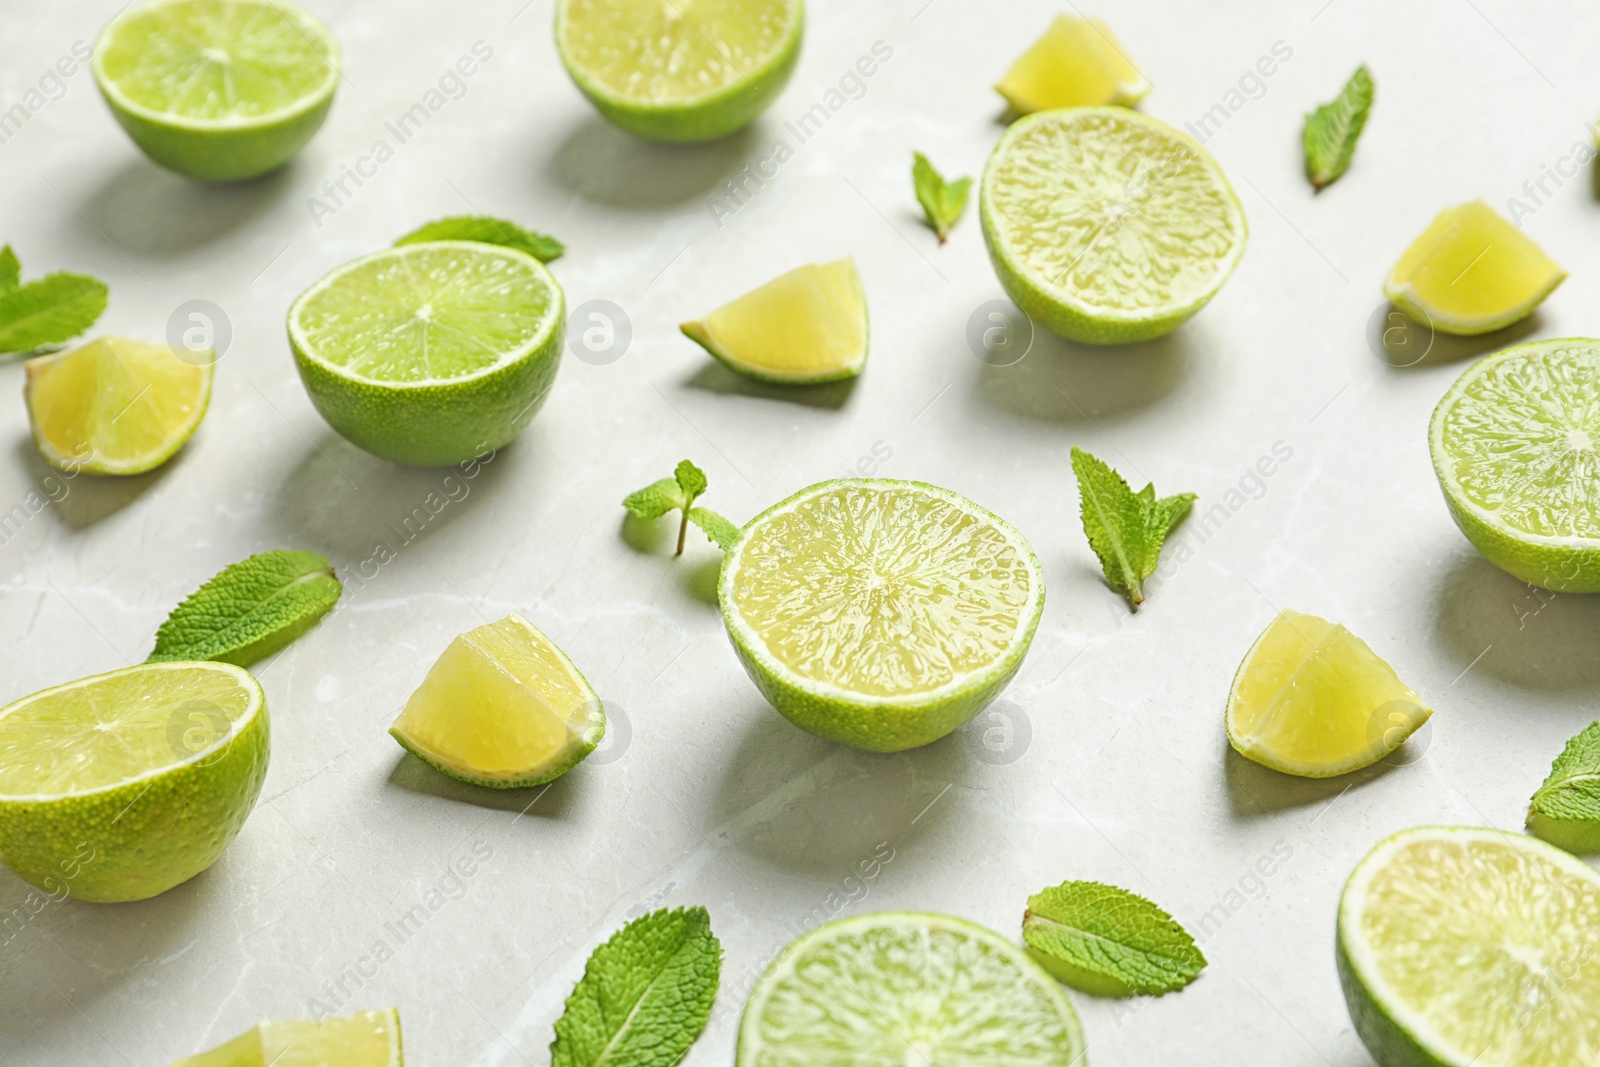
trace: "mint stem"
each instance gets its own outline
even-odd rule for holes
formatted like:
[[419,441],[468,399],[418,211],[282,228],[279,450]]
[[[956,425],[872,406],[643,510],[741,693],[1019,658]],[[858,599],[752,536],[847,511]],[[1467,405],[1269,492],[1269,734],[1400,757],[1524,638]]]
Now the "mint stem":
[[682,516],[678,538],[676,555],[681,556],[685,549],[685,544],[686,534],[689,523],[689,508],[687,503],[682,510]]

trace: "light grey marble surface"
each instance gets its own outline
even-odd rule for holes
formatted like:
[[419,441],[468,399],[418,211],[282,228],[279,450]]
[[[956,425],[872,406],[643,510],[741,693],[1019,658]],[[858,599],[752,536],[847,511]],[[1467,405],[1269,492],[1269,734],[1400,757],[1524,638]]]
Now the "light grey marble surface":
[[[214,869],[153,901],[121,906],[55,903],[0,938],[0,1062],[163,1065],[269,1018],[306,1016],[317,996],[342,1009],[399,1005],[413,1064],[543,1064],[552,1024],[591,947],[630,916],[660,904],[704,903],[726,948],[723,993],[690,1065],[729,1063],[742,997],[769,954],[822,914],[878,908],[946,910],[1015,933],[1027,894],[1062,878],[1106,879],[1145,893],[1203,932],[1211,968],[1181,995],[1120,1003],[1075,996],[1096,1065],[1366,1064],[1347,1017],[1332,964],[1333,909],[1348,870],[1385,833],[1426,822],[1520,826],[1526,800],[1565,739],[1593,718],[1600,602],[1537,595],[1480,559],[1449,522],[1427,460],[1427,414],[1470,357],[1513,339],[1439,343],[1418,366],[1392,367],[1366,341],[1384,271],[1439,208],[1474,197],[1535,207],[1524,226],[1573,275],[1516,339],[1600,331],[1600,220],[1587,165],[1532,202],[1522,184],[1563,169],[1600,106],[1599,11],[1579,3],[1116,0],[1099,8],[1156,86],[1142,109],[1177,125],[1224,105],[1210,142],[1250,215],[1252,244],[1235,277],[1204,313],[1167,339],[1127,350],[1088,350],[1041,337],[1018,365],[985,367],[963,340],[970,314],[1000,294],[971,214],[942,250],[917,220],[907,170],[915,148],[952,173],[977,173],[1000,130],[991,84],[1058,9],[1050,0],[813,0],[802,66],[769,115],[745,135],[698,149],[650,147],[605,126],[565,78],[550,40],[551,0],[318,0],[344,47],[347,75],[326,128],[286,172],[237,188],[204,188],[158,170],[134,150],[81,70],[0,146],[1,231],[31,273],[70,267],[107,278],[113,295],[99,330],[155,339],[186,300],[214,301],[233,326],[207,422],[180,457],[155,474],[115,482],[79,477],[0,543],[1,699],[142,659],[168,608],[226,563],[273,546],[320,550],[348,573],[386,542],[396,555],[315,630],[259,671],[274,719],[272,766],[257,810]],[[717,554],[701,540],[682,560],[622,537],[620,497],[691,456],[710,473],[708,504],[739,520],[808,483],[843,474],[876,450],[881,475],[925,479],[964,493],[1016,523],[1043,558],[1050,596],[1036,642],[996,719],[918,752],[873,757],[802,735],[764,705],[735,662],[711,599]],[[632,345],[610,365],[568,359],[544,412],[407,543],[396,530],[445,478],[377,461],[334,436],[304,397],[283,336],[287,304],[322,273],[432,217],[476,210],[507,215],[569,243],[555,270],[573,304],[607,299],[627,312]],[[519,609],[568,650],[613,709],[613,744],[544,793],[494,795],[444,780],[403,754],[383,730],[451,635]],[[1279,777],[1228,754],[1220,716],[1231,673],[1257,632],[1286,605],[1346,621],[1439,709],[1406,765],[1322,783]],[[795,264],[855,254],[872,301],[874,355],[855,387],[790,394],[733,379],[677,333],[676,324]],[[1102,584],[1080,529],[1067,454],[1075,443],[1218,512],[1183,529],[1148,606],[1135,617]],[[9,1],[0,25],[0,107],[10,107],[119,8],[118,0]],[[1378,103],[1349,176],[1315,198],[1299,172],[1300,117],[1365,60],[1376,75]],[[493,56],[355,195],[325,214],[311,200],[480,40]],[[19,364],[0,365],[0,507],[48,487],[27,433]],[[808,143],[783,126],[811,107],[878,41],[893,55]],[[720,185],[782,140],[793,156],[731,213]],[[1242,79],[1275,45],[1293,54],[1260,82]],[[27,887],[0,870],[0,914],[22,903]],[[420,903],[429,918],[402,939],[393,924]],[[1266,479],[1249,473],[1274,448],[1288,455]]]

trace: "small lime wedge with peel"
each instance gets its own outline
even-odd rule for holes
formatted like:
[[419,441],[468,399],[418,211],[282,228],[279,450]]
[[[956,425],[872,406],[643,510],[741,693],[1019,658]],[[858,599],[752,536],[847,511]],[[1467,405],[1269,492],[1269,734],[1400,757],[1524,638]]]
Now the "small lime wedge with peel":
[[520,251],[476,242],[444,241],[408,244],[379,251],[336,268],[299,297],[288,311],[288,334],[302,380],[316,408],[338,433],[374,454],[408,466],[439,467],[461,464],[505,445],[521,433],[541,407],[559,369],[566,303],[561,288],[540,261]]
[[23,879],[53,894],[100,902],[139,900],[159,894],[211,867],[237,833],[257,798],[268,765],[269,729],[264,694],[254,678],[240,667],[212,662],[171,662],[134,666],[44,690],[0,708],[0,859]]
[[1056,18],[1044,35],[1016,60],[995,88],[1019,116],[1056,108],[1104,105],[1131,106],[1147,96],[1152,86],[1136,68],[1107,26],[1100,19],[1061,15]]
[[1600,874],[1576,858],[1532,837],[1491,828],[1429,828],[1408,830],[1384,840],[1360,863],[1346,885],[1338,913],[1337,963],[1348,1008],[1358,1034],[1380,1067],[1572,1067],[1596,1062],[1600,1032]]
[[1384,296],[1414,320],[1450,334],[1475,335],[1498,330],[1528,317],[1568,275],[1535,242],[1481,201],[1472,201],[1442,211],[1403,254],[1383,284]]
[[1401,682],[1391,667],[1345,627],[1311,615],[1285,609],[1259,637],[1236,672],[1227,708],[1226,723],[1230,743],[1243,756],[1279,772],[1313,778],[1329,777],[1364,768],[1390,755],[1433,714],[1417,693]]
[[723,137],[749,124],[777,97],[793,73],[800,51],[804,19],[803,0],[557,0],[554,37],[562,62],[579,89],[615,125],[639,136],[669,142],[699,142]]
[[983,176],[980,197],[982,227],[992,263],[1006,293],[1031,318],[1064,337],[1085,343],[1120,344],[1161,337],[1191,317],[1220,290],[1244,252],[1248,225],[1236,195],[1214,159],[1196,140],[1160,122],[1121,107],[1088,107],[1039,112],[1012,123],[993,151]]
[[1021,949],[990,930],[954,917],[926,913],[885,912],[835,920],[797,939],[770,964],[748,999],[740,1025],[735,1067],[907,1067],[944,1064],[995,1067],[1082,1067],[1084,1044],[1077,1015],[1058,983]]
[[1486,558],[1517,578],[1557,592],[1600,592],[1600,404],[1600,339],[1569,338],[1534,342],[1506,349],[1468,367],[1433,412],[1429,433],[1430,456],[1453,518],[1467,538]]
[[127,476],[147,472],[166,462],[190,439],[207,412],[214,370],[210,362],[190,363],[169,346],[106,336],[77,349],[36,358],[25,363],[25,397],[35,443],[48,463],[62,470]]
[[400,1021],[397,1010],[392,1008],[312,1021],[298,1020],[265,1022],[218,1048],[174,1062],[170,1067],[403,1067]]
[[173,171],[203,180],[228,181],[260,176],[286,164],[320,128],[331,106],[339,76],[339,47],[326,25],[288,0],[147,0],[125,10],[102,31],[94,49],[92,67],[95,79],[119,123],[149,158]]
[[604,735],[605,719],[600,699],[564,653],[532,624],[516,613],[458,636],[445,650],[389,730],[402,746],[447,775],[478,785],[507,789],[545,783],[565,773],[592,752]]
[[868,311],[864,289],[852,258],[827,263],[807,265],[786,273],[698,320],[681,325],[682,332],[735,372],[757,379],[782,384],[809,384],[835,381],[858,375],[866,362],[869,345]]
[[868,751],[897,751],[931,743],[963,725],[995,699],[1022,663],[1043,611],[1043,571],[1029,544],[1012,526],[960,495],[922,483],[882,480],[842,480],[817,484],[774,506],[747,524],[726,554],[720,574],[719,599],[729,636],[748,674],[775,708],[798,726],[818,736]]

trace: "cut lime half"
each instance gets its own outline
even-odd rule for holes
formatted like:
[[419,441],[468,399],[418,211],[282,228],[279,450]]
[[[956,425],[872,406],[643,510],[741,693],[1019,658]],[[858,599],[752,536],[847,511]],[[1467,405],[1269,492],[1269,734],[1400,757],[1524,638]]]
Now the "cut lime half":
[[310,140],[326,118],[340,77],[338,45],[326,25],[288,0],[147,0],[125,10],[103,29],[94,49],[91,69],[118,122],[153,161],[192,178],[223,181],[251,178],[283,166]]
[[396,1008],[317,1020],[266,1021],[222,1046],[173,1063],[170,1067],[403,1067],[400,1021]]
[[848,258],[824,264],[811,264],[790,271],[696,321],[683,324],[679,329],[730,369],[753,378],[781,384],[810,384],[834,381],[858,375],[866,362],[869,345],[868,311],[865,292],[853,259]]

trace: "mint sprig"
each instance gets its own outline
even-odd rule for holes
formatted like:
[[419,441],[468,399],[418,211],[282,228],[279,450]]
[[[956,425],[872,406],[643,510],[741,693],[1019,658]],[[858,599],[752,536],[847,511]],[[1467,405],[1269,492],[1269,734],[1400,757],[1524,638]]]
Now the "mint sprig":
[[1155,572],[1166,536],[1189,512],[1196,494],[1186,492],[1157,500],[1152,483],[1136,494],[1116,471],[1090,453],[1073,446],[1070,459],[1080,487],[1082,523],[1091,546],[1101,562],[1107,583],[1127,596],[1134,611],[1144,600],[1143,581]]
[[949,233],[961,216],[966,205],[972,179],[964,177],[948,182],[922,153],[915,152],[912,172],[915,194],[924,211],[928,224],[938,235],[941,244],[945,243]]
[[692,522],[725,552],[739,534],[739,527],[728,519],[705,508],[693,506],[696,499],[706,491],[708,483],[705,473],[686,458],[678,464],[673,477],[662,479],[627,496],[621,503],[636,518],[647,521],[656,519],[674,510],[682,511],[675,555],[683,555],[688,525]]
[[41,347],[66,342],[88,330],[106,309],[108,290],[104,283],[90,276],[68,272],[55,272],[25,284],[21,280],[20,261],[10,246],[0,247],[0,354],[32,351]]
[[564,244],[554,238],[527,229],[507,220],[486,216],[453,216],[430,222],[396,240],[396,246],[433,241],[458,240],[498,245],[521,251],[545,263],[551,262],[561,257],[565,251]]
[[1315,190],[1319,191],[1342,176],[1350,165],[1358,141],[1368,117],[1374,96],[1374,87],[1368,68],[1364,64],[1356,70],[1335,99],[1307,115],[1303,132],[1306,174]]
[[275,550],[249,557],[222,570],[177,606],[158,630],[150,662],[177,660],[214,660],[247,666],[280,649],[305,632],[335,605],[343,589],[327,559],[312,552]]
[[1159,994],[1182,988],[1194,980],[1207,963],[1190,934],[1165,911],[1147,899],[1124,889],[1089,881],[1068,881],[1030,897],[1023,922],[1023,937],[1031,955],[1062,982],[1091,995],[1122,997],[1138,994]]
[[1571,739],[1554,762],[1550,774],[1531,800],[1527,824],[1530,831],[1557,846],[1579,854],[1600,853],[1600,722],[1595,722]]

